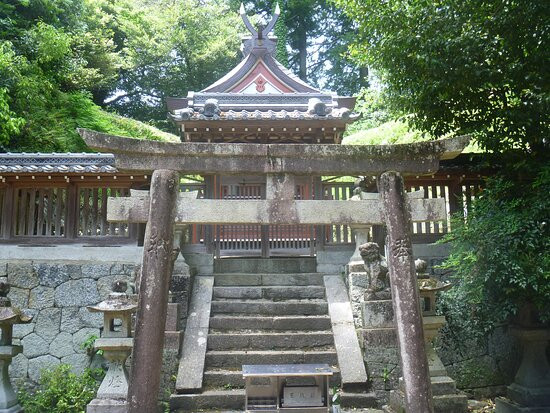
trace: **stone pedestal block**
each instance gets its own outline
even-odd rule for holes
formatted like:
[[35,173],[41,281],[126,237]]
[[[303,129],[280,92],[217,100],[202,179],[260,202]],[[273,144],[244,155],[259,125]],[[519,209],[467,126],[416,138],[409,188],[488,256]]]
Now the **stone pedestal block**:
[[165,350],[169,350],[179,352],[183,338],[183,330],[181,331],[165,331],[165,341],[164,346]]
[[128,405],[125,400],[95,399],[88,404],[86,413],[128,413]]
[[392,300],[385,300],[363,301],[362,306],[363,326],[366,328],[394,328]]
[[181,304],[179,303],[168,303],[167,315],[165,327],[165,331],[176,331],[180,330],[180,326]]
[[368,242],[369,240],[369,234],[371,226],[369,225],[353,225],[352,228],[354,234],[356,246],[354,252],[354,253],[350,259],[350,263],[359,263],[360,267],[362,272],[364,267],[363,259],[360,253],[360,246]]
[[517,336],[521,341],[523,345],[523,352],[522,361],[513,383],[507,388],[507,398],[496,398],[496,413],[535,413],[550,412],[550,368],[546,354],[546,349],[550,336],[550,329],[546,328],[529,328],[513,327],[510,332]]

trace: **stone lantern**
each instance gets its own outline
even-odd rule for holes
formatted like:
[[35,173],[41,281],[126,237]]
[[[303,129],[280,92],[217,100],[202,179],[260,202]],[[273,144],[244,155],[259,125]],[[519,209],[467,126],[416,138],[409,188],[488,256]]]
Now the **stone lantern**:
[[439,316],[435,314],[436,304],[436,292],[448,290],[452,284],[442,282],[435,278],[429,276],[426,271],[427,267],[427,263],[422,260],[416,260],[415,263],[418,281],[420,304],[422,308],[424,337],[425,341],[426,350],[431,377],[447,376],[445,369],[433,346],[433,341],[437,335],[441,327],[445,325],[446,321],[444,316]]
[[422,260],[416,260],[415,263],[418,281],[420,303],[422,307],[424,336],[426,352],[429,368],[434,406],[435,412],[456,413],[467,412],[467,396],[457,391],[455,381],[449,377],[445,368],[435,350],[433,342],[441,327],[445,325],[446,321],[445,316],[438,316],[435,311],[436,307],[437,293],[451,288],[451,284],[447,282],[443,282],[434,277],[430,277],[427,272],[427,263]]
[[109,368],[98,390],[96,398],[90,402],[87,408],[87,413],[127,413],[128,374],[125,364],[131,352],[133,346],[132,329],[132,315],[137,309],[137,304],[126,295],[127,285],[126,281],[116,281],[113,286],[113,291],[106,300],[95,306],[88,307],[88,311],[104,313],[104,324],[102,337],[96,340],[94,348],[103,351],[103,357],[110,362]]
[[13,324],[20,324],[29,323],[33,318],[22,313],[19,309],[11,306],[11,302],[7,295],[10,290],[10,285],[4,282],[0,282],[0,327],[1,331],[0,344],[0,366],[1,370],[0,383],[0,413],[14,413],[23,411],[21,407],[17,402],[17,397],[13,389],[9,376],[9,366],[13,358],[18,354],[22,352],[22,346],[12,344],[13,328]]

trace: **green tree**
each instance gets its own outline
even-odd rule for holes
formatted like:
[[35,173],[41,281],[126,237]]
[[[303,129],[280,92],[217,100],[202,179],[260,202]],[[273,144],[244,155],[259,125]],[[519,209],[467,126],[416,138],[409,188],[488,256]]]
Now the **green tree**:
[[387,90],[386,100],[394,112],[411,115],[411,122],[415,128],[440,136],[450,133],[473,133],[483,149],[497,152],[518,149],[539,156],[548,151],[550,93],[550,73],[546,67],[550,58],[550,3],[542,1],[498,0],[454,0],[420,1],[398,0],[390,2],[380,2],[372,0],[334,0],[358,26],[358,33],[351,52],[356,60],[377,69]]
[[118,82],[103,105],[127,116],[152,123],[168,130],[171,126],[166,120],[166,107],[163,99],[170,96],[186,96],[188,91],[200,90],[224,75],[240,60],[239,51],[240,32],[245,29],[237,14],[229,12],[227,4],[220,0],[214,1],[198,6],[196,0],[186,0],[179,2],[161,0],[137,5],[137,12],[130,16],[119,16],[117,22],[119,34],[124,45],[125,65],[121,70]]
[[201,6],[196,0],[177,2],[169,0],[25,0],[6,0],[0,4],[0,118],[0,149],[16,151],[81,151],[87,148],[74,130],[78,127],[90,127],[101,131],[157,139],[171,139],[175,137],[99,109],[105,109],[169,129],[164,98],[168,96],[185,96],[189,90],[199,90],[223,75],[237,62],[240,22],[237,16],[229,12],[225,0],[217,0]]

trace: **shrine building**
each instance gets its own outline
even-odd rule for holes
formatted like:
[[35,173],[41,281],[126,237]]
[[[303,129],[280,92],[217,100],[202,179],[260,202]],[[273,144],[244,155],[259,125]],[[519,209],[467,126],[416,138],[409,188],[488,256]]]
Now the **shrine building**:
[[[186,98],[168,98],[169,117],[178,127],[182,142],[211,142],[277,144],[340,144],[347,125],[360,117],[354,112],[355,98],[338,96],[333,93],[322,91],[308,84],[292,73],[276,60],[275,55],[277,39],[271,33],[279,15],[278,7],[271,21],[265,26],[253,27],[241,6],[241,16],[251,35],[243,38],[243,60],[225,76],[198,92],[189,92]],[[301,225],[273,225],[269,226],[249,225],[221,225],[204,231],[204,244],[219,257],[223,255],[260,255],[264,257],[275,255],[314,255],[316,235],[314,228]],[[237,174],[231,175],[204,175],[205,197],[219,199],[265,199],[265,177]],[[297,179],[296,199],[320,199],[324,197],[320,176],[310,176]]]

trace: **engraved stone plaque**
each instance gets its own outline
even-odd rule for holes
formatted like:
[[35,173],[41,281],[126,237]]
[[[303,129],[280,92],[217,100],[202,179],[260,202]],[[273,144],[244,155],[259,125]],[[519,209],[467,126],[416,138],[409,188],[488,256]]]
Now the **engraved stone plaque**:
[[284,386],[283,393],[284,398],[283,407],[314,407],[323,406],[322,393],[321,388],[316,386]]

